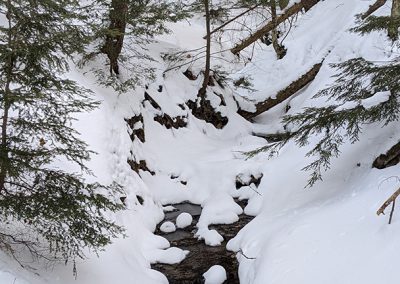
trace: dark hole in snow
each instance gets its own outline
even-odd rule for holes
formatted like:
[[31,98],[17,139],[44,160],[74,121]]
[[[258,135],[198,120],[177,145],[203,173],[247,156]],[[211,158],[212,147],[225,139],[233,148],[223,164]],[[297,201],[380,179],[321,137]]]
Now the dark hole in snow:
[[193,72],[189,69],[187,69],[187,70],[183,72],[183,76],[184,74],[189,80],[193,80],[192,81],[197,79],[197,76],[193,74]]
[[161,108],[157,102],[146,92],[144,94],[144,101],[149,101],[149,102],[155,109],[160,110],[161,110]]
[[131,141],[134,141],[137,137],[143,144],[145,141],[144,122],[143,117],[141,114],[140,115],[136,115],[128,119],[125,119],[128,125],[131,130],[130,137]]
[[137,195],[136,196],[136,197],[140,205],[143,205],[144,204],[144,200],[141,196]]
[[239,189],[244,186],[248,186],[252,184],[253,184],[258,188],[259,184],[260,185],[263,174],[261,173],[257,173],[259,174],[254,174],[248,175],[240,174],[236,176],[236,182],[235,180],[236,189]]
[[140,175],[140,171],[146,171],[150,173],[151,175],[155,175],[155,172],[149,169],[145,160],[141,160],[137,162],[138,161],[130,159],[127,161],[133,171],[134,171]]
[[166,127],[168,129],[174,128],[177,129],[182,128],[187,126],[187,117],[183,116],[172,117],[165,113],[161,115],[157,115],[154,117],[154,121],[155,121]]
[[121,195],[120,200],[125,206],[127,204],[125,202],[127,197],[126,196],[122,196]]

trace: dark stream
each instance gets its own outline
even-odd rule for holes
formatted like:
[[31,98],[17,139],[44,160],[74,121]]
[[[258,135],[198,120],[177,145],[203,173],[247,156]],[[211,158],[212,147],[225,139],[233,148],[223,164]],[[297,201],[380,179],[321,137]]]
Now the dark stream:
[[[152,265],[152,268],[161,272],[168,278],[170,284],[196,284],[204,283],[204,279],[202,275],[213,265],[220,265],[225,268],[227,275],[227,279],[224,283],[234,284],[239,283],[238,272],[238,263],[235,252],[227,251],[226,246],[227,242],[237,234],[253,217],[242,214],[237,222],[232,224],[214,225],[210,226],[210,229],[216,229],[224,238],[223,244],[216,246],[209,246],[205,244],[203,240],[199,240],[193,236],[197,230],[196,225],[199,219],[201,212],[201,206],[189,203],[172,204],[177,210],[165,213],[165,219],[157,227],[156,234],[163,236],[170,241],[172,247],[177,247],[190,252],[182,262],[174,265],[158,263]],[[175,222],[177,216],[184,212],[190,213],[193,218],[192,224],[184,229],[177,228],[176,232],[168,233],[161,232],[159,227],[163,222],[168,221]],[[243,201],[234,200],[243,208],[247,205],[247,201]]]

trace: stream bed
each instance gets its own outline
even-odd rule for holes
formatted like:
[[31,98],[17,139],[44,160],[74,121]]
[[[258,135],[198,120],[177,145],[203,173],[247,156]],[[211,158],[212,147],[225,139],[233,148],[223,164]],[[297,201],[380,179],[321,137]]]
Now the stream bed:
[[[201,212],[201,206],[185,202],[186,203],[172,204],[175,209],[174,211],[166,212],[164,220],[158,225],[155,233],[166,238],[171,243],[171,247],[177,247],[190,252],[181,263],[171,265],[160,263],[152,264],[152,268],[161,272],[168,278],[170,284],[197,284],[204,283],[204,279],[202,275],[213,265],[222,265],[226,271],[227,279],[224,283],[235,284],[239,283],[238,270],[238,263],[235,252],[226,250],[226,243],[237,234],[247,223],[251,221],[254,217],[243,214],[240,215],[237,222],[230,224],[211,225],[209,229],[215,229],[223,236],[224,240],[220,246],[209,246],[205,244],[203,240],[199,240],[194,236],[197,229],[196,225],[199,219]],[[192,224],[182,229],[177,228],[175,232],[167,233],[161,231],[160,226],[163,222],[168,221],[175,223],[177,216],[184,212],[191,214],[193,218]],[[247,200],[234,200],[243,208],[247,205]]]

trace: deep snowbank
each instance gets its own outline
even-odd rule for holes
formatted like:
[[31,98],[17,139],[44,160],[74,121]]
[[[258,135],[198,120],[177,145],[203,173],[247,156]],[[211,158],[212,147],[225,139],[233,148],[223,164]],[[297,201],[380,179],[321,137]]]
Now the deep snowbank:
[[[285,146],[278,157],[269,160],[262,154],[248,160],[240,153],[265,145],[265,140],[250,135],[254,132],[273,133],[283,128],[279,122],[287,103],[291,106],[289,113],[296,113],[306,106],[324,104],[324,99],[312,100],[312,96],[332,82],[334,71],[328,65],[363,55],[370,60],[387,60],[392,54],[384,34],[376,33],[363,37],[347,32],[354,24],[354,15],[366,10],[373,1],[330,0],[321,2],[305,15],[301,16],[285,41],[288,52],[284,59],[277,61],[271,47],[255,48],[254,59],[243,68],[241,64],[229,63],[235,59],[227,51],[213,62],[229,70],[241,69],[232,78],[247,75],[252,77],[256,93],[217,87],[212,89],[224,95],[227,107],[219,106],[219,97],[212,96],[213,103],[229,118],[229,124],[221,131],[191,116],[187,108],[183,110],[178,106],[196,95],[202,80],[190,81],[179,72],[171,71],[163,77],[162,72],[169,66],[160,59],[160,53],[183,48],[196,48],[204,44],[202,23],[198,20],[189,25],[185,22],[171,25],[174,34],[160,37],[160,42],[151,45],[150,51],[157,60],[157,80],[146,90],[161,107],[162,112],[171,116],[188,115],[188,128],[168,130],[153,119],[156,111],[148,102],[142,103],[144,96],[143,88],[118,96],[110,90],[98,87],[91,75],[83,75],[80,69],[70,73],[71,78],[92,89],[103,103],[97,111],[80,116],[76,126],[92,149],[100,153],[91,160],[90,167],[102,182],[116,181],[123,185],[127,193],[128,209],[114,218],[127,228],[127,238],[117,240],[97,257],[89,254],[89,259],[78,263],[78,279],[74,280],[69,266],[57,265],[52,269],[39,269],[39,276],[23,270],[3,254],[0,258],[0,283],[37,284],[49,283],[54,284],[166,283],[166,277],[150,269],[150,262],[162,261],[179,261],[185,253],[179,249],[169,249],[168,241],[151,233],[163,216],[162,205],[186,200],[202,205],[203,213],[199,221],[199,236],[212,245],[217,245],[222,237],[207,228],[209,224],[234,222],[242,211],[233,201],[233,197],[250,197],[246,213],[258,216],[228,244],[228,248],[237,251],[241,250],[249,259],[239,254],[241,283],[313,284],[326,283],[397,283],[400,242],[396,241],[400,226],[395,212],[393,225],[388,226],[386,217],[377,217],[375,213],[380,204],[398,187],[398,180],[389,177],[398,175],[396,167],[383,170],[371,169],[372,160],[398,140],[396,124],[383,128],[379,124],[366,127],[359,144],[343,146],[341,157],[333,161],[331,170],[324,175],[324,182],[317,183],[312,189],[303,189],[308,175],[300,170],[310,160],[303,157],[307,149],[300,149],[291,143]],[[324,58],[324,64],[316,79],[297,96],[257,118],[256,124],[252,125],[236,114],[236,98],[244,108],[246,100],[259,101],[275,94]],[[143,115],[146,142],[130,141],[125,119],[139,113]],[[235,190],[235,175],[263,173],[263,178],[257,191],[249,187]],[[126,161],[133,157],[146,160],[148,166],[156,175],[141,171],[141,177],[132,171]],[[229,36],[230,42],[214,46],[214,50],[225,49],[233,42]],[[378,13],[388,13],[390,8],[387,4]],[[191,66],[195,70],[202,68],[200,61]],[[144,198],[143,206],[137,199],[136,194]],[[157,91],[159,84],[164,88],[162,92]]]

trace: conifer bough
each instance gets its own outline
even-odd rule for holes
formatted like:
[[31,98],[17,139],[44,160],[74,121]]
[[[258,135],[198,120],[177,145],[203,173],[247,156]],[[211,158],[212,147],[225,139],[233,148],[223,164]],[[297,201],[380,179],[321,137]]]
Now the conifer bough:
[[[0,164],[0,246],[16,257],[17,249],[12,244],[23,244],[33,255],[49,259],[49,254],[41,249],[46,245],[51,257],[74,261],[78,257],[84,257],[83,250],[87,248],[94,251],[110,243],[112,238],[122,233],[123,229],[105,216],[106,211],[116,211],[123,208],[122,203],[114,201],[114,195],[121,190],[118,186],[106,186],[96,183],[86,183],[83,174],[91,174],[85,164],[92,152],[88,150],[86,143],[79,139],[77,131],[71,125],[75,113],[93,110],[99,104],[90,98],[90,92],[62,76],[68,69],[68,60],[75,52],[82,52],[86,38],[83,28],[78,23],[84,19],[79,1],[71,0],[47,0],[39,1],[9,0],[0,2],[0,15],[8,20],[0,28],[0,91],[1,125]],[[62,170],[63,166],[58,166],[61,161],[78,166],[79,172],[69,172]],[[22,230],[27,233],[17,233],[15,223],[22,224]]]
[[[400,64],[397,58],[384,62],[371,62],[361,58],[354,58],[338,64],[332,64],[332,67],[338,69],[335,82],[329,87],[317,93],[314,97],[327,97],[328,102],[326,106],[305,108],[302,112],[284,117],[283,121],[285,129],[290,129],[284,140],[271,143],[263,147],[250,152],[249,155],[254,155],[260,152],[267,151],[274,154],[289,141],[292,140],[302,147],[310,144],[310,137],[318,137],[317,142],[313,144],[306,156],[316,157],[313,162],[303,168],[311,173],[307,186],[312,186],[317,181],[322,179],[322,172],[330,169],[331,159],[340,156],[340,146],[346,142],[353,143],[357,142],[364,127],[371,124],[378,124],[386,126],[399,120],[400,116]],[[389,37],[398,45],[398,36],[400,24],[400,0],[394,0],[390,16],[369,16],[351,31],[364,34],[374,31],[387,31]]]

